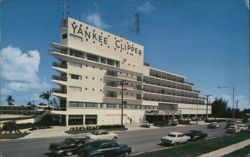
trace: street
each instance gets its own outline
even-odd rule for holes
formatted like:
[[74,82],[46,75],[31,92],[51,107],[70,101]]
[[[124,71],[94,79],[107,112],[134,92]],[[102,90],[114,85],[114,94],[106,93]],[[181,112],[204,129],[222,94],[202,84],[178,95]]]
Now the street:
[[[207,125],[192,125],[176,127],[170,127],[155,129],[147,129],[132,131],[124,131],[118,132],[119,135],[117,143],[126,144],[132,146],[132,154],[135,154],[162,148],[167,146],[161,145],[160,139],[162,136],[166,136],[169,132],[174,131],[187,132],[192,129],[202,130],[204,132],[208,133],[208,138],[212,138],[222,136],[225,134],[224,123],[223,123],[221,128],[215,129],[207,129]],[[3,157],[39,157],[54,156],[48,151],[48,147],[50,143],[62,141],[65,137],[55,137],[51,138],[47,138],[25,139],[21,139],[6,141],[2,141],[0,145],[0,151]],[[73,137],[79,137],[83,135],[78,135]]]

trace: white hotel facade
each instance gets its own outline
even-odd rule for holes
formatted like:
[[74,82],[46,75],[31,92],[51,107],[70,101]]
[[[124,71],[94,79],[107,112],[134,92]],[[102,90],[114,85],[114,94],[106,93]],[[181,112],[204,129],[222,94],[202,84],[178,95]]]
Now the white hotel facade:
[[[134,123],[138,123],[146,119],[152,121],[155,117],[164,116],[190,116],[211,114],[211,106],[206,107],[205,98],[200,96],[198,91],[193,89],[193,84],[185,81],[185,77],[154,68],[144,63],[144,47],[136,43],[71,18],[67,18],[62,22],[61,29],[61,43],[52,43],[53,50],[50,50],[50,54],[54,56],[57,60],[52,67],[58,73],[52,77],[52,81],[58,85],[58,89],[53,89],[52,95],[59,97],[60,103],[61,111],[52,111],[52,114],[56,114],[63,118],[63,121],[66,126],[71,125],[102,125],[121,124],[121,120],[122,94],[123,96],[123,124]],[[124,90],[122,90],[121,82],[124,82]]]

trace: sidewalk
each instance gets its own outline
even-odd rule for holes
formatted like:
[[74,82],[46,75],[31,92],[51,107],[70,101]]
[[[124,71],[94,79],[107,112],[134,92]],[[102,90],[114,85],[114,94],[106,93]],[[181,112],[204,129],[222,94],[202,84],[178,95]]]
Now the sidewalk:
[[245,147],[249,145],[250,145],[250,139],[246,139],[248,140],[245,140],[241,142],[225,147],[211,152],[209,153],[204,154],[198,157],[220,157],[235,151]]
[[70,128],[64,126],[60,127],[62,126],[55,126],[55,127],[48,129],[40,129],[31,131],[27,131],[27,132],[31,133],[26,136],[19,139],[22,139],[38,138],[51,137],[67,136],[72,136],[64,132]]

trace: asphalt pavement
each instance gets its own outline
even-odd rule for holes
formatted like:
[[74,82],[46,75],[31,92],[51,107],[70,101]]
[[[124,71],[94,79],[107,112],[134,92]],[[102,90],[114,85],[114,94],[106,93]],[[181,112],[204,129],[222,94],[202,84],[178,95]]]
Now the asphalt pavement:
[[[149,129],[136,130],[132,131],[124,131],[118,132],[118,138],[117,142],[123,144],[127,144],[132,146],[132,154],[138,154],[144,152],[165,148],[165,146],[161,144],[160,138],[167,135],[169,132],[174,131],[187,132],[192,129],[202,130],[204,132],[208,133],[208,138],[213,138],[222,136],[226,133],[224,128],[225,124],[224,122],[221,128],[213,129],[208,129],[206,125],[191,125],[183,126],[169,127],[153,129],[149,128]],[[52,157],[53,155],[48,151],[48,147],[50,143],[57,142],[61,141],[65,139],[65,137],[49,137],[45,138],[25,139],[18,139],[6,141],[0,141],[0,154],[2,154],[2,157]],[[80,137],[84,135],[77,135],[74,137]]]

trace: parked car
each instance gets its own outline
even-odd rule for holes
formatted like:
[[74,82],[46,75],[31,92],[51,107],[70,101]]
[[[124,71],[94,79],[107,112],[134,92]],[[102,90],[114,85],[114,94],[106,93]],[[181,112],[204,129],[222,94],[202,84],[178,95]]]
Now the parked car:
[[178,124],[178,119],[176,119],[172,118],[174,119],[169,119],[167,125],[170,126],[177,126]]
[[187,118],[180,118],[179,120],[179,124],[190,124],[191,123],[191,119]]
[[220,128],[222,126],[216,122],[212,122],[208,124],[207,127],[211,129],[218,128]]
[[237,125],[232,125],[228,127],[226,131],[226,132],[230,133],[234,133],[242,131],[241,130],[241,128]]
[[189,139],[190,141],[190,137],[185,135],[184,133],[178,132],[170,132],[168,135],[161,138],[161,142],[165,144],[174,145],[182,143],[187,143],[188,141]]
[[86,136],[91,140],[105,140],[103,139],[110,140],[117,140],[118,136],[119,135],[112,132],[108,132],[107,130],[95,130],[90,134]]
[[228,128],[228,127],[236,124],[237,123],[233,120],[228,120],[226,123],[226,128]]
[[242,123],[248,123],[249,121],[249,119],[247,118],[243,118],[242,121]]
[[202,131],[198,130],[191,130],[187,133],[185,133],[185,135],[190,137],[190,141],[194,141],[203,139],[204,141],[207,137],[207,133],[203,133]]
[[142,127],[149,128],[150,128],[150,123],[147,121],[143,121],[140,126]]
[[129,146],[125,144],[119,144],[112,140],[98,140],[93,142],[92,142],[90,146],[88,148],[84,149],[78,153],[78,157],[128,157],[131,152],[132,152],[132,148]]
[[240,131],[247,131],[248,130],[248,126],[244,124],[236,124],[240,127]]
[[49,147],[49,151],[58,155],[71,155],[77,153],[78,150],[85,148],[89,145],[90,145],[90,141],[89,143],[88,138],[67,138],[63,141],[58,143],[51,143]]

